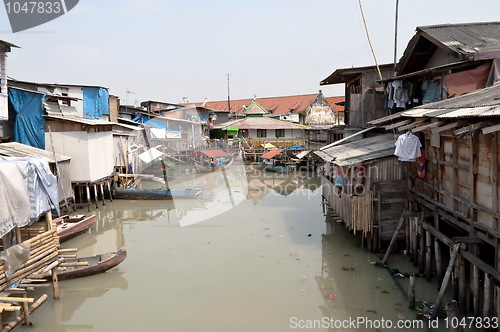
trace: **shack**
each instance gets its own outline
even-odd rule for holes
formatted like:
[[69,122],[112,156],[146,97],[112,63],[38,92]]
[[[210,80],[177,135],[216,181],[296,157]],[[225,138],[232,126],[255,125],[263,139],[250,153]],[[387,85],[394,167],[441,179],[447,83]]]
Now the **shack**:
[[[97,204],[99,194],[98,187],[100,187],[100,193],[104,205],[104,184],[110,188],[111,175],[114,171],[113,148],[113,123],[102,120],[95,120],[69,116],[45,115],[46,127],[46,141],[47,145],[46,150],[69,156],[72,161],[70,165],[71,179],[76,198],[79,203],[83,203],[82,197],[86,196],[86,204],[90,204],[90,188],[94,188],[94,197]],[[86,190],[86,195],[82,192]]]
[[16,142],[6,143],[0,144],[0,156],[11,157],[18,157],[22,158],[27,157],[45,157],[48,161],[51,172],[58,177],[58,183],[59,205],[61,206],[73,202],[74,198],[74,194],[72,189],[70,167],[71,157],[64,156],[53,152],[36,148]]
[[370,250],[380,250],[383,241],[389,241],[404,210],[407,199],[404,168],[394,155],[395,146],[393,134],[383,134],[358,139],[363,134],[361,133],[333,143],[318,150],[312,152],[316,157],[322,159],[325,164],[322,176],[322,187],[325,207],[330,211],[334,219],[341,221],[355,234],[359,232]]
[[[449,262],[449,269],[453,268],[454,274],[452,281],[454,293],[462,313],[469,312],[476,316],[491,317],[500,314],[500,280],[499,183],[499,143],[498,132],[500,128],[500,84],[457,97],[417,107],[373,122],[377,125],[399,129],[403,127],[420,137],[425,151],[425,177],[408,176],[408,186],[412,203],[421,213],[418,217],[409,219],[414,231],[407,246],[414,261],[429,280],[435,274],[439,281],[443,280],[442,288],[446,288],[445,273],[448,251],[454,249],[457,259]],[[414,163],[407,163],[407,174],[416,174],[418,165]]]

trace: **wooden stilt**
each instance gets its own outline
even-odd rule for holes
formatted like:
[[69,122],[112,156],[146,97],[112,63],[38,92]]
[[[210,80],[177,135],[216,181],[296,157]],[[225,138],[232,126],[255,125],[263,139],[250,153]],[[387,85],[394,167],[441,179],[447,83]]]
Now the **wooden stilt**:
[[[29,326],[30,325],[29,310],[29,305],[27,302],[23,302],[22,305],[23,308],[24,324],[25,325]],[[23,295],[23,298],[27,298],[27,293],[25,290],[22,295]]]
[[95,199],[96,205],[96,209],[98,209],[98,195],[97,186],[94,182],[93,188],[94,186]]
[[109,192],[109,198],[111,202],[113,201],[112,194],[111,186],[110,181],[111,180],[107,180],[106,183],[107,183],[107,187]]
[[418,264],[419,269],[419,273],[424,273],[425,269],[425,248],[426,250],[425,243],[425,231],[423,226],[423,222],[424,222],[423,218],[419,218],[418,221],[418,232],[420,237],[419,240]]
[[53,295],[53,299],[57,300],[58,298],[59,300],[59,291],[58,284],[57,271],[57,267],[55,267],[51,270],[52,272],[52,281]]
[[413,259],[414,266],[418,264],[418,234],[417,229],[418,221],[418,217],[414,217],[416,218],[413,218]]
[[386,264],[390,254],[397,240],[398,235],[401,228],[404,222],[405,216],[406,214],[404,210],[399,220],[395,230],[391,239],[391,241],[387,250],[381,263],[384,265]]
[[409,286],[408,295],[410,307],[412,309],[414,309],[415,305],[415,273],[414,275],[413,273],[409,275]]
[[52,218],[52,212],[50,211],[48,211],[45,216],[46,223],[47,227],[47,230],[51,230],[53,229]]
[[88,211],[90,211],[91,200],[90,195],[90,191],[89,184],[86,184],[86,191],[87,197],[87,201],[89,205],[88,206]]
[[480,271],[478,267],[476,265],[472,265],[472,275],[473,273],[472,285],[471,289],[473,302],[472,306],[473,308],[473,316],[477,317],[478,315],[479,317],[479,305],[480,301],[479,292],[479,275]]
[[444,296],[454,265],[455,264],[455,260],[458,254],[460,247],[460,243],[455,243],[457,244],[454,244],[449,263],[444,277],[441,286],[438,296],[435,303],[435,308],[433,313],[432,316],[433,319],[436,318]]
[[104,191],[104,187],[102,181],[100,184],[100,188],[102,203],[104,207],[105,204]]
[[440,244],[438,239],[436,238],[434,241],[435,260],[436,270],[436,277],[439,285],[442,281],[443,276],[442,265],[442,260],[441,249]]
[[491,281],[487,275],[485,273],[484,282],[484,290],[483,307],[483,311],[482,316],[485,317],[492,317],[490,316],[491,298]]
[[431,281],[432,261],[431,262],[432,254],[432,237],[430,232],[426,231],[426,258],[425,271],[426,279],[427,281]]
[[459,295],[459,299],[458,303],[460,312],[461,314],[465,314],[467,305],[466,298],[466,278],[465,259],[461,256],[459,254],[458,258],[458,262],[459,266],[458,273]]

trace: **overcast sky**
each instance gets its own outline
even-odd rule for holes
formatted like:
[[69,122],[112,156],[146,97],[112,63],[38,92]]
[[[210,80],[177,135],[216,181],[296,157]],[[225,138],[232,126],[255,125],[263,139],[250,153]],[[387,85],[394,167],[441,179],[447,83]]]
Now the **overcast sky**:
[[[75,8],[57,19],[24,32],[12,33],[4,7],[0,9],[0,39],[21,46],[8,55],[7,74],[16,79],[39,82],[108,86],[110,92],[131,104],[135,101],[153,100],[181,103],[185,97],[190,102],[227,99],[227,74],[230,74],[230,99],[308,94],[322,89],[326,96],[343,95],[343,85],[319,86],[320,81],[339,68],[373,65],[374,61],[363,26],[358,0],[255,0],[251,1],[191,0],[173,1],[163,0],[81,0]],[[398,60],[418,26],[448,23],[483,22],[499,20],[500,1],[484,0],[401,0],[399,4]],[[395,0],[362,0],[369,31],[379,64],[393,62]]]

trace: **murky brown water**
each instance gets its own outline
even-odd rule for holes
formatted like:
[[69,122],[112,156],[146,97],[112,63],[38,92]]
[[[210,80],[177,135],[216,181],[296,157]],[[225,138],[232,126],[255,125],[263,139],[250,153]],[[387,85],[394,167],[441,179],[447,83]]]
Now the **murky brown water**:
[[[33,331],[48,331],[289,331],[327,316],[340,321],[364,317],[397,321],[403,318],[413,319],[416,315],[409,310],[401,289],[407,290],[406,280],[394,280],[385,269],[373,266],[378,256],[361,248],[352,235],[346,231],[343,225],[327,221],[322,212],[320,182],[316,177],[264,173],[251,167],[242,167],[197,179],[190,173],[178,180],[179,184],[206,187],[202,197],[196,200],[154,201],[114,201],[93,210],[99,220],[91,231],[63,244],[67,248],[78,248],[80,257],[126,248],[129,256],[121,265],[101,275],[60,282],[61,299],[57,301],[50,299],[32,315]],[[433,302],[436,295],[436,285],[417,280],[417,297]],[[390,259],[402,271],[416,270],[405,259],[396,255]],[[326,328],[322,330],[347,331],[351,328]],[[389,330],[372,328],[363,330]]]

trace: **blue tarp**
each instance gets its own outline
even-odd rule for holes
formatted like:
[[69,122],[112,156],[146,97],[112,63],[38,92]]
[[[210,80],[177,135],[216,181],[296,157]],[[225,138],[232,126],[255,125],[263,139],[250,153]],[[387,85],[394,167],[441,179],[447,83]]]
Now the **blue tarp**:
[[167,126],[167,122],[166,118],[160,119],[156,118],[152,118],[148,119],[148,117],[144,115],[139,114],[137,117],[133,119],[133,121],[151,126],[155,128],[164,129],[168,129]]
[[43,117],[44,110],[43,105],[44,95],[20,90],[13,88],[9,88],[8,91],[9,100],[13,107],[16,113],[14,125],[14,140],[20,143],[42,149],[45,149],[45,136],[44,131],[45,121]]
[[105,88],[95,87],[83,87],[83,114],[84,118],[91,119],[99,119],[103,115],[109,115],[109,92]]

